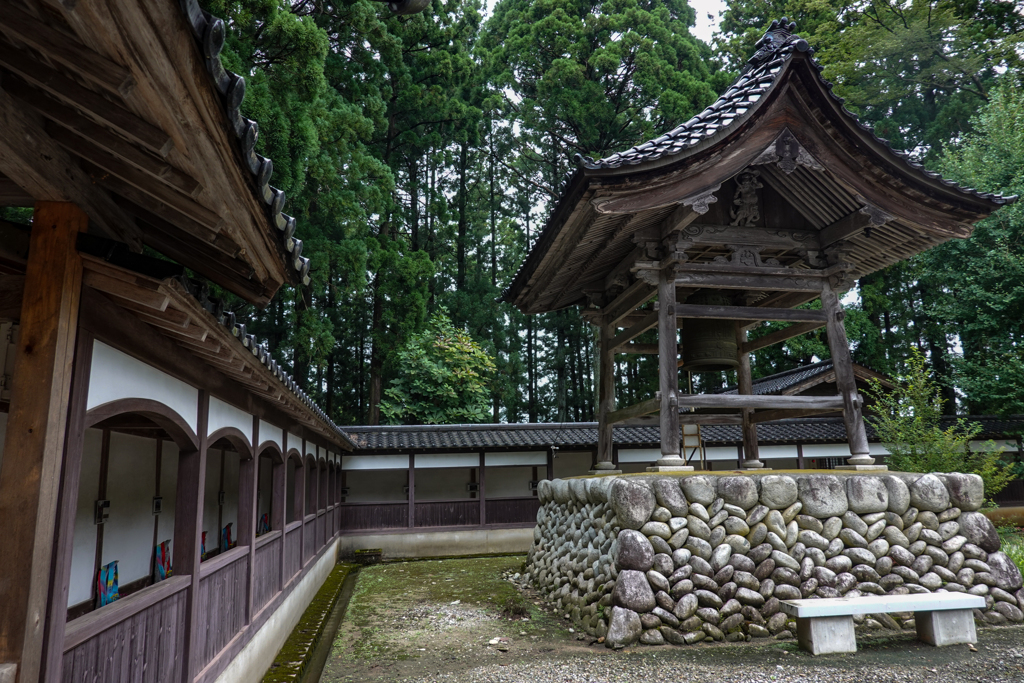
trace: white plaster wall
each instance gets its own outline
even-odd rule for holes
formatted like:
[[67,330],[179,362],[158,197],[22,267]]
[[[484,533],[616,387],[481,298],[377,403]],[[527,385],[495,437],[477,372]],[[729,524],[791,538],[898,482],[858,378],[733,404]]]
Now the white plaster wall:
[[303,449],[302,439],[298,436],[292,433],[287,433],[287,450],[296,449],[301,453]]
[[98,341],[94,343],[87,405],[87,410],[119,399],[132,398],[150,399],[164,404],[179,414],[193,431],[197,431],[198,405],[198,389],[178,380],[134,358]]
[[201,529],[207,533],[206,542],[207,554],[219,548],[218,507],[218,493],[220,489],[220,474],[222,451],[218,449],[209,449],[207,454],[204,493],[203,518]]
[[546,467],[546,451],[532,451],[528,452],[509,452],[485,453],[485,462],[486,466],[514,466],[512,465],[524,466],[528,465],[533,466]]
[[258,487],[259,493],[257,523],[263,515],[271,513],[272,495],[272,475],[273,461],[269,458],[259,458],[259,475]]
[[618,453],[618,461],[620,464],[633,463],[641,463],[650,464],[661,458],[661,453],[660,449],[620,449]]
[[[239,490],[240,484],[239,476],[240,472],[240,458],[236,452],[225,452],[224,480],[223,489],[225,493],[225,503],[222,510],[222,522],[220,526],[223,527],[232,522],[232,541],[237,543],[239,530],[238,517]],[[218,545],[219,543],[219,530],[218,532]]]
[[118,560],[119,585],[123,585],[149,576],[153,547],[154,520],[152,513],[152,501],[156,476],[156,440],[113,432],[110,435],[110,446],[107,485],[107,496],[110,501],[110,516],[105,525],[104,532],[101,565]]
[[96,547],[96,527],[93,523],[94,513],[94,504],[98,493],[102,432],[97,429],[87,429],[84,436],[77,505],[72,544],[72,559],[69,590],[68,607],[91,599]]
[[346,502],[370,502],[403,501],[408,499],[402,488],[407,484],[407,470],[386,470],[380,471],[364,470],[350,471],[345,474],[349,494],[346,498]]
[[[513,497],[528,497],[532,495],[529,484],[532,479],[533,467],[485,467],[485,483],[486,487],[485,494],[486,498]],[[543,478],[546,470],[538,466],[538,478]]]
[[217,430],[227,427],[233,427],[245,434],[247,443],[252,441],[253,419],[251,415],[215,397],[211,397],[210,401],[208,419],[208,434],[214,434]]
[[335,540],[325,553],[299,583],[289,596],[259,630],[217,679],[215,683],[247,683],[260,680],[269,668],[280,649],[299,621],[311,601],[330,574],[337,562],[339,541]]
[[415,501],[447,500],[471,499],[471,497],[465,486],[470,482],[470,468],[432,469],[420,470],[417,464],[415,475]]
[[344,470],[381,470],[396,469],[407,470],[409,467],[409,455],[355,456],[347,455],[342,458]]
[[415,460],[415,466],[418,473],[420,469],[443,468],[461,468],[478,467],[480,458],[478,453],[438,453],[436,454],[417,454]]
[[590,452],[581,452],[555,451],[553,462],[553,477],[558,478],[586,475],[591,469],[593,457]]
[[261,419],[259,430],[259,439],[261,444],[265,442],[273,442],[280,448],[283,446],[282,441],[282,429]]
[[179,449],[173,441],[164,440],[162,444],[160,494],[162,498],[162,512],[159,516],[158,525],[157,543],[172,540],[171,549],[172,561],[174,551],[173,538],[176,503],[179,456]]

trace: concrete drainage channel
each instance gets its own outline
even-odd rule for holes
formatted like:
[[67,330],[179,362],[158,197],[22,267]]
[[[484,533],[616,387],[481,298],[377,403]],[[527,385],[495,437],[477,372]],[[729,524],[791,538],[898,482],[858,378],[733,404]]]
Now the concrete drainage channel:
[[321,676],[337,632],[354,589],[360,568],[360,564],[338,564],[316,595],[263,678],[263,683],[317,683]]

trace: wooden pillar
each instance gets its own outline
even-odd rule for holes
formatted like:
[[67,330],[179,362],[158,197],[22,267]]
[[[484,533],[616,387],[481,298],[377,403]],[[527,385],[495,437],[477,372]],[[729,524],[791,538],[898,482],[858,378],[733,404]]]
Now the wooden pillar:
[[409,458],[409,464],[407,484],[408,488],[408,528],[412,529],[415,528],[415,453],[410,453]]
[[598,413],[598,440],[597,461],[594,467],[594,471],[614,470],[616,466],[612,462],[613,425],[609,423],[606,416],[616,408],[614,377],[614,357],[612,345],[615,329],[614,325],[600,325],[599,332],[598,392],[599,396]]
[[287,454],[288,450],[287,441],[287,430],[282,430],[281,440],[282,446],[282,462],[272,468],[272,480],[271,527],[281,532],[279,560],[279,583],[277,587],[278,591],[282,590],[287,581],[285,574],[285,555],[286,551],[285,534],[285,528],[287,524]]
[[74,204],[57,202],[38,202],[35,207],[21,313],[21,331],[17,351],[3,462],[0,471],[0,516],[5,526],[0,538],[0,557],[5,559],[0,589],[0,663],[15,664],[17,681],[35,681],[42,675],[44,641],[57,515],[81,291],[82,263],[75,247],[78,234],[86,229],[89,217]]
[[832,356],[838,391],[844,402],[843,415],[851,453],[848,467],[854,469],[862,467],[873,469],[884,469],[884,466],[874,466],[874,460],[870,455],[869,447],[861,409],[862,400],[858,393],[852,365],[852,358],[844,327],[844,319],[845,315],[836,293],[826,284],[821,295],[822,307],[826,314],[826,328],[829,348]]
[[486,489],[485,466],[485,452],[481,451],[479,455],[479,517],[481,526],[486,524],[486,501],[485,497]]
[[553,472],[553,466],[554,450],[552,447],[548,447],[546,455],[546,479],[550,481],[554,479]]
[[[300,489],[301,489],[301,502],[296,501],[299,512],[298,518],[300,522],[299,531],[299,565],[300,569],[305,566],[306,562],[305,547],[306,549],[305,538],[307,533],[306,524],[306,517],[309,504],[309,485],[311,473],[306,454],[305,438],[300,441],[300,461],[302,465],[302,473]],[[299,477],[297,475],[296,479],[298,484]]]
[[79,333],[76,345],[73,379],[71,393],[59,509],[54,550],[52,591],[47,616],[44,658],[42,676],[45,680],[55,682],[61,680],[63,658],[62,645],[64,640],[72,558],[74,529],[79,488],[81,463],[85,431],[85,417],[93,347],[93,336],[84,330]]
[[[756,426],[751,420],[753,410],[745,407],[742,411],[742,430],[743,447],[740,469],[759,469],[764,467],[764,463],[759,459],[759,451]],[[740,351],[738,355],[739,365],[737,369],[738,385],[738,394],[743,395],[753,395],[752,380],[749,354]],[[743,328],[744,322],[737,321],[735,325],[737,348],[742,349],[747,340],[747,331]]]
[[251,437],[252,450],[250,459],[240,462],[239,479],[240,485],[238,515],[238,545],[244,544],[248,546],[247,598],[246,611],[246,623],[250,623],[253,615],[255,572],[255,545],[258,510],[259,468],[258,442],[259,436],[259,419],[254,416]]
[[649,471],[666,467],[677,468],[686,466],[686,462],[680,456],[680,447],[681,437],[678,404],[678,324],[675,312],[676,290],[674,270],[669,267],[659,270],[658,299],[658,333],[660,408],[660,429],[661,457]]
[[805,465],[804,461],[803,448],[803,444],[799,443],[796,445],[797,451],[797,469],[804,469]]
[[192,681],[199,672],[202,644],[199,638],[200,631],[199,622],[210,616],[199,611],[201,549],[205,490],[205,478],[207,466],[209,395],[204,389],[199,391],[197,433],[199,438],[198,451],[179,454],[179,466],[175,513],[174,545],[172,551],[174,574],[191,576],[191,583],[187,593],[182,659],[186,682]]

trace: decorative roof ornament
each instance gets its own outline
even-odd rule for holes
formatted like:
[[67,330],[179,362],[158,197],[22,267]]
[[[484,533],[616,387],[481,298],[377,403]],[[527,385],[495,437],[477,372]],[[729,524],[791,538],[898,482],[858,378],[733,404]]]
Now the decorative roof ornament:
[[763,36],[755,45],[757,49],[755,53],[748,61],[741,71],[741,74],[745,74],[751,70],[758,67],[772,59],[782,48],[791,45],[796,51],[814,53],[806,40],[794,35],[796,28],[795,22],[789,22],[788,18],[783,17],[779,20],[775,20]]

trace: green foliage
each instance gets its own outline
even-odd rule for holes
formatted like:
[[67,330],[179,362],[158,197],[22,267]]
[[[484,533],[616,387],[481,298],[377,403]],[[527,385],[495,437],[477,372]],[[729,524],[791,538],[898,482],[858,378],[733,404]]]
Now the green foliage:
[[981,425],[962,419],[944,429],[940,425],[943,403],[940,390],[930,376],[924,355],[915,349],[908,358],[906,375],[898,377],[898,388],[888,393],[876,379],[869,393],[875,400],[872,416],[865,418],[872,426],[890,453],[886,461],[892,469],[909,472],[958,472],[979,474],[984,481],[986,494],[991,498],[1017,476],[1016,468],[1002,460],[1003,450],[990,441],[979,450],[971,450],[971,443],[981,431]]
[[1008,529],[998,528],[1001,543],[1000,548],[1017,566],[1024,573],[1024,536],[1019,528],[1012,527]]
[[467,333],[453,325],[445,310],[441,309],[432,316],[425,330],[412,336],[407,344],[397,355],[399,374],[392,381],[387,391],[387,400],[381,404],[381,412],[390,423],[441,424],[482,422],[488,418],[488,384],[495,370],[494,362]]

